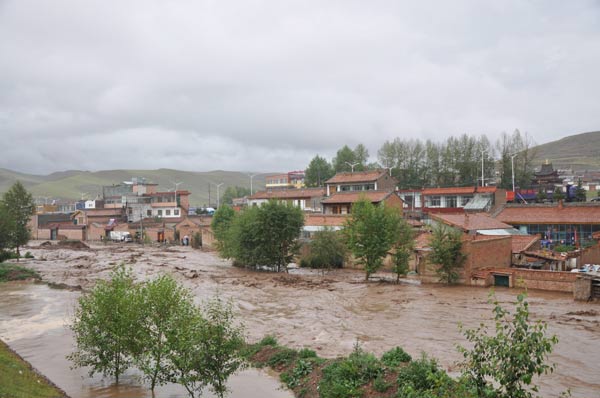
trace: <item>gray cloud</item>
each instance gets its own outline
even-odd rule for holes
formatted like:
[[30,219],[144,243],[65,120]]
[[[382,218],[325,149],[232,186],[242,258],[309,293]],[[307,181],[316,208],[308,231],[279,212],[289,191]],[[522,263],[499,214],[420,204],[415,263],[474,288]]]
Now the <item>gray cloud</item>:
[[330,157],[344,144],[366,143],[373,158],[383,141],[396,137],[441,139],[452,134],[486,134],[493,140],[503,131],[528,131],[539,144],[570,134],[599,129],[600,45],[600,7],[598,1],[408,2],[384,1],[195,1],[183,2],[121,1],[117,3],[69,1],[42,2],[9,0],[0,3],[0,167],[40,173],[66,169],[153,168],[165,167],[198,170],[227,169],[265,171],[303,168],[316,153]]

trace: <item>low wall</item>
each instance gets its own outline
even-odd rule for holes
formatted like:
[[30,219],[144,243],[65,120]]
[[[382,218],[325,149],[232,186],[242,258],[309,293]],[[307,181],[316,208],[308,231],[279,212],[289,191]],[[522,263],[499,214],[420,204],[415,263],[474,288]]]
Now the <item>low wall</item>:
[[578,276],[577,273],[555,271],[516,269],[511,269],[513,277],[513,284],[517,287],[526,287],[530,289],[535,289],[553,291],[570,292],[574,292],[574,286]]

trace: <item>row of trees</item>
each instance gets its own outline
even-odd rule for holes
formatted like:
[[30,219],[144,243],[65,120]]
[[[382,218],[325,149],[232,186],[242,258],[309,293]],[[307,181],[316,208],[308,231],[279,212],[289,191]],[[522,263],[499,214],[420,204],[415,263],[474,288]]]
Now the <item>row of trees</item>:
[[77,348],[69,357],[75,365],[89,367],[91,376],[96,373],[115,377],[117,384],[121,375],[132,366],[136,366],[150,384],[152,391],[157,386],[167,383],[176,383],[182,385],[192,397],[200,396],[207,386],[219,397],[224,397],[227,391],[226,382],[230,376],[245,365],[239,350],[244,346],[243,327],[235,323],[231,304],[223,302],[219,297],[205,303],[201,308],[195,306],[191,292],[166,275],[142,284],[136,284],[129,270],[121,266],[112,272],[110,281],[99,281],[92,291],[80,297],[72,326]]
[[19,248],[27,243],[30,238],[30,232],[27,225],[31,217],[35,211],[35,206],[32,195],[28,192],[20,182],[16,182],[2,197],[0,201],[0,262],[10,256],[5,250],[15,250],[17,261],[20,256],[20,252]]
[[475,137],[464,134],[456,137],[450,137],[444,142],[424,141],[417,139],[408,140],[399,138],[384,142],[377,154],[378,162],[369,163],[369,154],[365,146],[359,143],[353,150],[346,146],[340,148],[330,164],[325,158],[318,155],[313,158],[307,167],[305,181],[308,186],[320,186],[329,178],[338,172],[383,168],[391,169],[391,174],[398,179],[401,188],[411,188],[427,186],[457,186],[476,185],[481,182],[482,156],[484,161],[484,179],[495,178],[496,162],[499,162],[500,178],[500,187],[512,189],[512,172],[514,163],[515,183],[518,187],[526,188],[530,186],[533,171],[535,154],[531,137],[527,133],[523,134],[517,129],[511,134],[503,133],[494,145],[485,135]]

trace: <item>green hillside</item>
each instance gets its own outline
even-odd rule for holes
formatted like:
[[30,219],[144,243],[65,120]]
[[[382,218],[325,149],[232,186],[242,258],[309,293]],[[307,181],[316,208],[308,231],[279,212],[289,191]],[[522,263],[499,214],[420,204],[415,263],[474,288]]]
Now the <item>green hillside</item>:
[[[211,203],[216,203],[217,188],[215,184],[224,183],[220,188],[221,195],[228,186],[250,187],[250,179],[247,173],[227,171],[193,172],[168,169],[150,170],[109,170],[93,172],[85,171],[69,171],[54,173],[47,176],[41,176],[19,173],[4,169],[0,169],[0,192],[6,191],[15,181],[20,180],[35,197],[70,199],[93,198],[102,193],[102,186],[118,184],[124,181],[129,181],[133,177],[142,177],[159,185],[158,189],[164,191],[175,189],[174,182],[181,182],[178,187],[179,190],[187,190],[191,192],[190,201],[192,205],[208,205],[209,185],[211,193]],[[264,188],[266,174],[254,176],[253,183],[254,191]]]
[[552,162],[555,168],[571,168],[575,170],[600,170],[600,131],[596,131],[569,136],[556,141],[551,142],[535,147],[536,153],[536,166],[547,159]]

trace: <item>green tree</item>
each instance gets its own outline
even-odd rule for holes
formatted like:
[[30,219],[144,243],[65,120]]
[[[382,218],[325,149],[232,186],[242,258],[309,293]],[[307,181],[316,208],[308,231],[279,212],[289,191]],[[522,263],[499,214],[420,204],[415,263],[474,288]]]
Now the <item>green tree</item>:
[[462,236],[461,232],[453,229],[443,224],[438,224],[434,227],[431,242],[431,252],[428,259],[433,263],[439,265],[436,271],[441,281],[450,284],[455,283],[459,278],[459,274],[458,270],[462,267],[466,258],[462,251]]
[[394,247],[394,253],[392,257],[392,270],[397,275],[396,283],[399,283],[400,277],[404,276],[408,273],[409,265],[409,261],[414,249],[414,234],[411,226],[402,218],[398,227],[397,241]]
[[539,202],[542,202],[547,199],[547,195],[545,189],[543,188],[539,188],[538,192],[536,196],[536,200]]
[[305,172],[305,182],[306,186],[311,187],[319,187],[323,186],[324,182],[332,177],[335,173],[330,163],[324,158],[316,155],[310,162]]
[[12,248],[12,233],[15,228],[14,220],[10,215],[6,206],[3,202],[0,202],[0,262],[2,262],[6,256],[5,250]]
[[247,365],[240,353],[245,344],[243,325],[236,324],[231,302],[224,302],[218,296],[203,305],[202,312],[205,320],[203,324],[200,355],[200,360],[203,366],[201,371],[205,376],[213,392],[220,398],[224,397],[228,391],[226,383],[230,376]]
[[90,366],[90,376],[98,372],[115,377],[117,384],[121,375],[132,363],[132,354],[135,350],[135,343],[138,339],[140,321],[137,288],[134,284],[131,272],[120,265],[112,272],[110,281],[99,281],[92,291],[80,297],[71,328],[74,333],[77,350],[67,357],[77,366]]
[[[352,164],[354,164],[354,171],[360,171],[364,170],[364,164],[361,163],[362,159],[358,156],[364,157],[366,153],[361,153],[357,155],[351,148],[345,145],[337,151],[336,155],[332,161],[334,170],[336,173],[345,172],[352,172]],[[363,145],[362,148],[358,149],[362,151]],[[368,158],[368,153],[366,155]]]
[[279,272],[283,269],[287,271],[287,266],[291,261],[298,248],[297,241],[304,223],[304,215],[298,207],[274,201],[270,201],[259,207],[249,207],[234,217],[230,225],[222,235],[224,251],[220,253],[222,257],[231,258],[247,266],[258,267],[264,266],[274,268]]
[[338,232],[330,229],[326,229],[321,231],[317,231],[314,235],[309,245],[310,249],[310,254],[305,260],[308,264],[308,266],[315,268],[320,268],[324,270],[329,270],[332,268],[341,268],[343,265],[347,255],[347,249]]
[[583,188],[582,181],[579,177],[575,193],[575,201],[580,202],[584,202],[588,199],[587,198],[586,190]]
[[227,205],[223,205],[216,211],[212,219],[211,226],[216,242],[216,247],[222,257],[227,258],[232,258],[232,253],[231,241],[228,237],[232,224],[236,216],[236,214],[232,207]]
[[555,191],[553,193],[553,200],[555,201],[564,200],[565,196],[563,192],[561,187],[556,187]]
[[473,348],[467,349],[463,347],[458,347],[465,359],[463,366],[464,375],[475,385],[479,396],[484,397],[507,398],[531,398],[538,388],[532,381],[533,376],[540,376],[553,371],[555,366],[546,364],[549,355],[558,341],[556,336],[547,336],[547,324],[540,321],[532,322],[529,318],[530,314],[525,294],[518,294],[514,315],[501,307],[497,300],[493,298],[495,327],[495,335],[489,333],[487,326],[482,323],[478,328],[462,330],[468,341],[473,344]]
[[397,242],[398,234],[401,224],[401,217],[397,209],[391,208],[384,205],[374,205],[368,200],[363,198],[355,203],[352,207],[351,215],[347,221],[343,230],[347,246],[359,263],[364,266],[366,280],[383,265],[383,261],[392,247]]
[[180,285],[169,275],[163,275],[143,285],[139,291],[139,299],[135,301],[138,305],[140,324],[138,328],[137,342],[135,352],[135,363],[150,383],[152,392],[156,386],[164,384],[169,381],[173,366],[169,356],[173,343],[170,339],[180,327],[181,320],[194,313],[194,305],[191,293]]
[[250,189],[248,188],[237,186],[228,186],[225,191],[221,197],[221,203],[229,205],[233,205],[233,198],[241,198],[245,196],[250,195]]
[[19,247],[28,243],[30,237],[30,233],[27,224],[35,212],[35,205],[31,194],[25,190],[24,186],[18,181],[4,194],[2,200],[9,216],[12,220],[13,227],[10,233],[10,237],[11,247],[16,248],[17,262],[20,255]]

